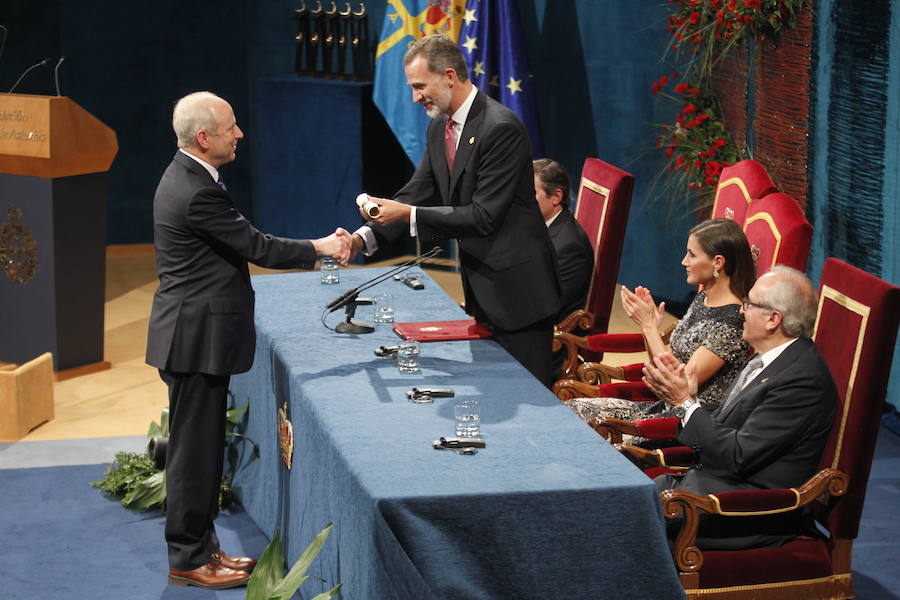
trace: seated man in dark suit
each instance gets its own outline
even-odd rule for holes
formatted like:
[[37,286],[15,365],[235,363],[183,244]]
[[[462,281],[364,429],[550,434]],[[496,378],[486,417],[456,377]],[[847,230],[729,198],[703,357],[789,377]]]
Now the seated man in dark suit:
[[557,317],[557,322],[574,311],[584,307],[589,288],[594,265],[593,249],[585,232],[569,210],[570,194],[569,177],[561,165],[550,159],[544,158],[533,161],[535,191],[535,195],[555,250],[561,290],[561,310]]
[[[677,442],[700,449],[698,466],[681,475],[661,475],[655,480],[659,489],[677,488],[700,494],[752,489],[774,489],[799,487],[815,473],[833,421],[837,397],[834,383],[827,366],[811,339],[818,301],[813,286],[803,274],[787,267],[776,267],[758,279],[743,303],[744,326],[743,337],[756,350],[719,408],[711,413],[698,409],[696,375],[667,353],[660,354],[644,367],[644,382],[661,398],[676,408],[682,423]],[[800,534],[815,535],[812,519],[804,510],[778,515],[738,518],[711,517],[701,522],[697,542],[700,549],[737,549],[753,547],[777,547]]]

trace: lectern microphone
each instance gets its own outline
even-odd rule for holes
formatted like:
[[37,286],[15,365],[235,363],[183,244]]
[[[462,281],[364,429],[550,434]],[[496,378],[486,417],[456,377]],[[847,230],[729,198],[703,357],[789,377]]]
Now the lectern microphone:
[[65,59],[65,56],[61,56],[58,61],[54,69],[54,76],[56,92],[57,97],[61,96],[60,92],[59,77],[59,70],[62,63]]
[[32,70],[38,67],[44,66],[50,63],[51,59],[46,57],[45,59],[27,68],[21,75],[8,92],[11,94],[18,85],[27,74]]

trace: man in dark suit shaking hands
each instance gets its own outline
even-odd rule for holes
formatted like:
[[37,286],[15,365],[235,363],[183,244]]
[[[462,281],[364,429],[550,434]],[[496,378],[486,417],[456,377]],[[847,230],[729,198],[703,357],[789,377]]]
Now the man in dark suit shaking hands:
[[166,536],[170,569],[169,583],[219,589],[244,585],[256,560],[229,556],[221,551],[213,523],[217,510],[224,451],[226,397],[230,375],[250,369],[255,351],[254,296],[246,262],[273,268],[312,268],[318,255],[329,255],[346,264],[351,246],[350,235],[341,228],[329,236],[313,240],[284,239],[261,233],[250,224],[237,209],[220,178],[218,168],[235,159],[236,145],[243,136],[229,103],[209,92],[197,92],[178,100],[172,117],[179,148],[160,181],[154,199],[154,239],[160,284],[154,297],[148,332],[147,363],[158,368],[169,389],[170,427],[166,466]]
[[409,182],[391,199],[369,198],[381,206],[381,214],[354,235],[354,252],[372,253],[381,244],[406,233],[417,236],[424,242],[447,238],[457,238],[467,312],[493,331],[494,339],[543,383],[550,385],[552,366],[551,350],[553,321],[559,309],[559,286],[549,234],[535,202],[530,142],[522,123],[514,113],[478,90],[469,80],[465,60],[458,46],[447,36],[433,35],[417,39],[404,56],[405,74],[414,102],[421,104],[432,119],[428,129],[426,153]]
[[[811,339],[817,308],[816,291],[801,272],[785,267],[778,267],[759,278],[744,300],[741,312],[745,318],[743,336],[756,351],[719,407],[710,414],[696,402],[697,377],[666,352],[644,366],[644,381],[681,416],[682,426],[677,441],[700,449],[700,463],[683,475],[661,475],[655,480],[659,489],[677,488],[700,494],[752,489],[780,489],[798,487],[814,474],[833,422],[837,398],[835,386],[827,366]],[[801,533],[816,535],[808,513],[795,511],[776,515],[725,519],[714,517],[701,522],[697,542],[701,549],[736,549],[766,546],[777,547]]]

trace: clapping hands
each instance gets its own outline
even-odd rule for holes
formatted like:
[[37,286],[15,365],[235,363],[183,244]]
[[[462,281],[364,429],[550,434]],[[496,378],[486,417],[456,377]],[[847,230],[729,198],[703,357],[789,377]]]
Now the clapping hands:
[[657,355],[644,364],[642,380],[655,395],[670,405],[674,406],[679,404],[687,398],[696,396],[698,388],[697,374],[695,365],[684,366],[671,352],[665,352]]
[[657,330],[665,314],[665,303],[663,302],[656,306],[649,289],[639,285],[633,292],[623,285],[620,289],[620,294],[625,312],[637,325],[646,330]]
[[339,226],[333,233],[325,237],[312,240],[315,249],[318,255],[323,256],[329,256],[339,262],[342,266],[346,266],[355,254],[353,251],[353,237],[349,232]]

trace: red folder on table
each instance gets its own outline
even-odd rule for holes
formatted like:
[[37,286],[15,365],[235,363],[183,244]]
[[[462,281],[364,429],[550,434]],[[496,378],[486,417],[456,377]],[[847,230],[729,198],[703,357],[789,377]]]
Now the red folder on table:
[[464,320],[394,323],[393,330],[402,340],[424,342],[483,339],[492,337],[492,333],[473,319],[464,319]]

